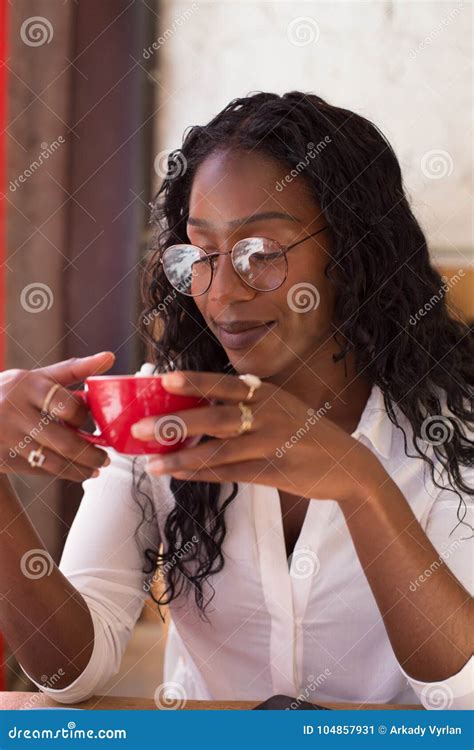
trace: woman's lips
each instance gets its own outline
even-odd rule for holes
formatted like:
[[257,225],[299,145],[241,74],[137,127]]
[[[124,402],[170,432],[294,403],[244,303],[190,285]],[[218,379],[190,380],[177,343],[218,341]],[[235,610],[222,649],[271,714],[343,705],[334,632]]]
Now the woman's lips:
[[255,344],[270,330],[276,326],[276,321],[267,323],[238,332],[232,333],[219,326],[217,328],[217,336],[224,347],[230,349],[243,349]]

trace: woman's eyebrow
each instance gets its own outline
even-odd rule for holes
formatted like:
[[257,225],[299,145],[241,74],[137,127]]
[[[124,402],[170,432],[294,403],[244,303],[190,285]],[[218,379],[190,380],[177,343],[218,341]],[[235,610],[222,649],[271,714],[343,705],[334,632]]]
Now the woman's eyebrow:
[[[227,222],[225,226],[232,228],[249,224],[258,221],[276,219],[282,219],[291,221],[301,223],[301,219],[289,213],[276,211],[268,211],[255,214]],[[194,218],[190,216],[187,221],[188,226],[193,226],[211,229],[216,229],[219,227],[206,220]]]

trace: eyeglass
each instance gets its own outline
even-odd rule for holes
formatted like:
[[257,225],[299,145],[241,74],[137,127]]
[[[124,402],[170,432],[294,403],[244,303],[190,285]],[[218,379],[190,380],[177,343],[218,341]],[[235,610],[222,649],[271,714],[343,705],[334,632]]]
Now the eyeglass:
[[169,282],[178,292],[190,296],[199,296],[207,292],[211,285],[215,268],[215,261],[218,256],[230,254],[234,270],[247,285],[258,291],[273,291],[282,285],[286,279],[288,271],[287,252],[298,245],[328,228],[328,224],[291,245],[284,246],[275,240],[264,237],[252,237],[239,240],[230,251],[208,253],[200,247],[190,244],[176,244],[165,249],[160,259],[165,274]]

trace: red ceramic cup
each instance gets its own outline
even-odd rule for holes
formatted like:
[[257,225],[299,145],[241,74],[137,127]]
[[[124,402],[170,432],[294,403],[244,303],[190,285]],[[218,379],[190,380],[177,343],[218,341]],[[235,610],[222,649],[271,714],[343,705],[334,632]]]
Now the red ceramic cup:
[[[68,425],[89,442],[106,447],[112,447],[119,452],[130,455],[149,454],[164,454],[174,452],[183,447],[196,445],[202,436],[187,437],[185,423],[179,416],[178,411],[205,406],[211,404],[207,399],[170,393],[163,388],[160,375],[145,376],[135,375],[104,375],[85,378],[85,391],[73,391],[82,398],[89,409],[100,434],[91,434]],[[136,422],[148,416],[158,417],[155,429],[155,441],[145,441],[134,438],[131,433],[131,426]]]

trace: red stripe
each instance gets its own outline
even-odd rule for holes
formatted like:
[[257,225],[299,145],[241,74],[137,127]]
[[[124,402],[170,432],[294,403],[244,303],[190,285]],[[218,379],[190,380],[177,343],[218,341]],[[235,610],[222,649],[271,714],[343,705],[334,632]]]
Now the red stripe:
[[[6,122],[6,98],[7,86],[5,61],[7,57],[7,0],[0,0],[0,195],[6,193],[6,162],[5,153],[6,143],[5,132]],[[5,343],[2,331],[5,325],[5,289],[4,268],[6,233],[5,221],[6,211],[6,201],[0,197],[0,371],[5,368]],[[5,676],[3,638],[0,632],[0,690],[6,690]]]

